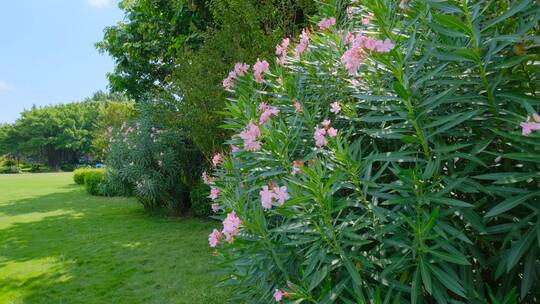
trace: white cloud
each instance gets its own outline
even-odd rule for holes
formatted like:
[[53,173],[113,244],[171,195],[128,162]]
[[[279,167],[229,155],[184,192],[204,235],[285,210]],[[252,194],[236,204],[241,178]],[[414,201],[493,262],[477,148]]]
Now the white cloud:
[[86,1],[89,5],[94,7],[97,8],[103,8],[108,7],[112,5],[112,0],[86,0]]
[[13,85],[8,83],[1,80],[0,81],[0,92],[9,91],[11,91],[15,89],[15,87]]

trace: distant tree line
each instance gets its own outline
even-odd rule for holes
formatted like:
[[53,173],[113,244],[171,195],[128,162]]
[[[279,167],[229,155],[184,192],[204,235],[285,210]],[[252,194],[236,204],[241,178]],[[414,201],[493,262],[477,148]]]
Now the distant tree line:
[[22,112],[20,117],[13,123],[0,125],[0,155],[4,155],[13,160],[31,163],[43,163],[54,169],[58,169],[63,165],[71,166],[76,164],[102,160],[106,146],[103,140],[109,126],[117,126],[126,120],[135,115],[134,105],[120,94],[110,94],[99,92],[81,102],[45,106],[41,107],[35,106]]

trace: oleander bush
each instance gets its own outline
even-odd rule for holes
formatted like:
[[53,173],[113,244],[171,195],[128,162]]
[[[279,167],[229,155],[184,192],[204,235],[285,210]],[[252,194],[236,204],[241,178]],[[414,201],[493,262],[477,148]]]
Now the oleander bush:
[[500,1],[460,0],[367,0],[350,2],[329,0],[320,4],[320,14],[301,36],[283,40],[276,50],[277,61],[259,59],[251,69],[240,63],[223,83],[231,97],[224,114],[228,117],[224,127],[236,135],[226,142],[232,151],[215,155],[213,173],[203,177],[211,187],[210,197],[222,208],[223,230],[214,230],[208,239],[227,278],[222,284],[236,288],[231,303],[269,303],[276,301],[295,303],[536,303],[540,301],[540,131],[539,30],[540,4],[532,0]]
[[84,187],[88,194],[96,196],[100,195],[104,195],[103,190],[102,190],[105,180],[105,171],[102,169],[94,169],[92,170],[88,170],[84,175]]
[[191,204],[189,194],[192,186],[198,181],[204,160],[200,152],[194,146],[192,142],[186,139],[181,129],[171,125],[177,112],[175,104],[153,100],[139,103],[140,115],[129,123],[123,125],[118,129],[111,131],[110,143],[106,162],[107,166],[106,181],[104,188],[107,195],[119,195],[132,194],[148,209],[166,208],[177,214],[183,214],[189,211]]

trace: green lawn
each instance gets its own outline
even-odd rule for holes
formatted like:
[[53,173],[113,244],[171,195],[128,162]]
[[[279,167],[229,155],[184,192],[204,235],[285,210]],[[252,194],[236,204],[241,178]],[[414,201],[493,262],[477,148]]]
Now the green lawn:
[[46,174],[0,175],[0,303],[191,303],[224,303],[225,293],[214,287],[219,278],[213,274],[212,255],[207,243],[207,235],[216,224],[204,220],[168,218],[149,214],[133,199],[90,197],[80,187],[73,184],[71,172]]

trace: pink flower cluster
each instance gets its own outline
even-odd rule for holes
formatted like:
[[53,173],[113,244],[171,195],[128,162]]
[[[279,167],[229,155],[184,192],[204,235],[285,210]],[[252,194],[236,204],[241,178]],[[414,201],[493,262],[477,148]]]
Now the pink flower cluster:
[[244,149],[247,151],[256,152],[254,151],[259,151],[261,148],[261,144],[258,140],[261,134],[259,127],[256,125],[250,120],[246,128],[240,134],[241,139],[244,141]]
[[208,237],[210,247],[216,247],[221,240],[224,235],[229,243],[231,243],[235,240],[232,238],[240,232],[239,228],[241,224],[241,220],[237,216],[234,211],[229,213],[226,218],[223,222],[223,231],[221,232],[215,228],[213,231]]
[[269,64],[266,60],[260,61],[258,58],[257,61],[254,65],[253,67],[254,71],[255,80],[257,83],[261,83],[263,82],[262,75],[268,71],[269,69]]
[[327,29],[336,24],[336,19],[333,17],[329,17],[331,18],[325,18],[318,23],[319,26],[321,30],[323,30]]
[[341,107],[339,103],[339,102],[335,101],[337,102],[332,103],[331,106],[330,112],[335,113],[333,114],[337,114],[341,111]]
[[346,68],[351,75],[355,74],[358,68],[367,55],[366,50],[373,52],[382,53],[387,53],[391,51],[395,46],[390,39],[380,40],[369,37],[367,37],[360,35],[356,35],[352,41],[352,47],[344,53],[341,59]]
[[276,302],[280,302],[283,298],[284,296],[285,298],[289,297],[289,295],[288,293],[278,289],[276,289],[273,295],[273,299],[274,298]]
[[261,202],[263,208],[267,210],[272,208],[274,201],[276,202],[276,205],[281,206],[289,198],[286,186],[279,187],[279,186],[274,187],[272,186],[263,186],[260,192]]
[[531,117],[528,117],[527,121],[521,123],[520,125],[522,128],[522,133],[525,137],[529,135],[535,130],[539,131],[540,129],[540,115],[536,114],[533,114],[532,119],[531,121]]
[[293,104],[295,108],[295,112],[300,112],[302,109],[302,105],[295,99],[291,100],[293,101]]
[[212,177],[208,175],[206,171],[205,170],[202,174],[202,178],[204,183],[208,185],[213,185],[215,183],[215,179]]
[[210,247],[215,248],[218,244],[219,242],[222,238],[222,233],[216,229],[214,229],[212,233],[208,236],[208,239]]
[[374,15],[373,13],[370,13],[362,19],[362,23],[363,25],[367,25],[370,24],[371,20],[373,19]]
[[249,65],[242,63],[238,62],[240,63],[236,63],[233,71],[229,72],[228,77],[223,80],[223,87],[228,90],[230,90],[234,85],[234,81],[238,76],[242,76],[246,74],[249,68]]
[[228,214],[226,218],[223,222],[223,234],[225,234],[226,238],[229,243],[233,243],[233,237],[239,233],[239,228],[241,224],[241,221],[234,211],[232,211],[232,212]]
[[221,153],[218,153],[214,154],[214,155],[212,159],[212,163],[214,167],[217,167],[223,160],[223,155]]
[[216,201],[218,199],[220,191],[218,187],[212,186],[211,188],[210,195],[207,197],[209,198],[213,201]]
[[280,44],[276,46],[276,50],[275,52],[278,57],[277,60],[277,64],[282,65],[284,65],[287,54],[287,51],[290,43],[290,39],[288,38],[284,38]]
[[234,236],[240,233],[240,224],[242,223],[234,211],[229,213],[223,222],[223,232],[216,229],[213,230],[208,237],[208,242],[212,248],[216,247],[219,243],[225,234],[226,241],[232,244]]
[[330,126],[331,121],[329,120],[325,120],[322,122],[323,128],[315,127],[315,130],[314,135],[315,145],[320,148],[321,147],[326,146],[328,143],[326,136],[327,135],[331,137],[336,137],[337,135],[337,130]]
[[265,123],[271,116],[277,116],[279,113],[280,112],[278,108],[276,107],[267,105],[265,102],[263,102],[259,105],[259,109],[262,113],[259,119],[259,124],[261,125]]
[[297,46],[296,45],[295,53],[296,57],[298,57],[304,52],[308,49],[309,45],[310,38],[310,34],[309,30],[305,29],[304,29],[301,34],[300,36],[300,40]]

